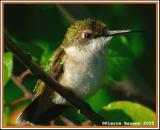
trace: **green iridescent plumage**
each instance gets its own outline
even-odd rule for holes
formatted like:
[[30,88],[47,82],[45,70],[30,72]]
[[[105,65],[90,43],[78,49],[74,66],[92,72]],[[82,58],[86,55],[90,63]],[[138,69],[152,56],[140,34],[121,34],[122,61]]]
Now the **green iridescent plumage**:
[[105,24],[99,21],[97,21],[87,18],[89,19],[81,20],[80,20],[76,22],[68,28],[68,30],[65,36],[65,37],[69,44],[70,42],[70,45],[73,41],[76,35],[81,32],[85,30],[92,30],[94,35],[97,35],[103,33],[103,31],[106,31],[106,27],[107,28]]

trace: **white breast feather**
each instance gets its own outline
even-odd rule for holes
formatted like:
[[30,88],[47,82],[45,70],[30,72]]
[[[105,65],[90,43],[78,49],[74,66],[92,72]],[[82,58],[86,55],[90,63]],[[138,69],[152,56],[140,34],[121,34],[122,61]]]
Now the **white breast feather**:
[[[105,47],[110,38],[107,39],[101,38],[95,40],[91,40],[89,44],[83,46],[83,48],[77,46],[73,46],[66,49],[65,51],[67,55],[67,58],[63,61],[65,61],[64,68],[64,75],[60,83],[61,84],[70,88],[78,97],[82,98],[86,98],[94,94],[100,86],[102,82],[104,74],[105,71],[106,73],[106,65],[105,61],[106,57],[105,50],[106,52]],[[63,98],[62,100],[62,98],[58,93],[56,97],[56,98],[53,99],[53,102],[57,104],[65,103],[67,101]],[[72,60],[73,62],[70,61]]]

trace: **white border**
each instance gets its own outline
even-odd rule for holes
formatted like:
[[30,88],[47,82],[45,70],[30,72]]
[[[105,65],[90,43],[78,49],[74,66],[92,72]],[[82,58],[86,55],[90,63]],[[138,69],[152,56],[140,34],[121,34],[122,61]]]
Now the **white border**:
[[[107,2],[125,2],[123,3],[128,2],[138,2],[136,3],[141,2],[139,3],[146,2],[144,3],[156,2],[154,3],[158,2],[158,21],[155,22],[158,22],[158,58],[157,56],[158,60],[158,87],[158,97],[157,101],[158,103],[157,105],[159,106],[159,1],[6,1],[3,0],[3,3],[14,2],[18,2],[16,3],[23,2],[36,3],[38,4],[39,2],[42,3],[48,3],[46,2],[51,3],[58,2],[60,3],[67,2],[65,3],[70,2],[80,2],[87,3],[92,2],[96,3],[103,2],[109,3]],[[41,128],[17,128],[19,127],[13,128],[3,128],[4,129],[136,129],[136,128],[119,128],[115,126],[112,126],[117,128],[112,128],[108,127],[104,128],[85,128],[85,125],[84,128],[63,128],[65,127],[60,128],[52,127],[54,128],[49,128],[45,127]],[[0,77],[1,81],[1,88],[3,87],[2,84],[2,70],[3,72],[2,67],[2,35],[3,37],[2,30],[2,14],[1,17],[1,57],[0,55],[1,61],[1,79]],[[2,123],[2,104],[0,105],[1,115],[0,113],[1,117],[0,122]],[[158,129],[159,127],[159,107],[158,108],[158,112],[157,110],[158,118]],[[137,129],[154,129],[156,128],[139,128],[137,127]],[[1,91],[1,100],[0,102],[2,103],[2,88]],[[2,6],[0,3],[1,11],[1,15],[2,13]],[[1,125],[1,129],[2,129],[2,124]],[[2,1],[1,2],[2,4]]]

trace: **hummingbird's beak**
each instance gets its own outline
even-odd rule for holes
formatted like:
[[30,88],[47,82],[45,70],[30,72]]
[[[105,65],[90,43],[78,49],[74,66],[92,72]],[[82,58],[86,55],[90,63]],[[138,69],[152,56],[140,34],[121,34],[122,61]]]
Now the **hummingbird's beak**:
[[120,35],[124,35],[130,33],[141,33],[145,31],[143,30],[117,30],[113,31],[108,31],[107,36],[106,34],[107,38],[109,36]]

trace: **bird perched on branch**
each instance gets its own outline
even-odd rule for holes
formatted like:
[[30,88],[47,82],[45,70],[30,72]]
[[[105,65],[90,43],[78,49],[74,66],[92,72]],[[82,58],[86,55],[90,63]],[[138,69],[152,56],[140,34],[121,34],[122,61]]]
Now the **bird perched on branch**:
[[[106,59],[106,55],[108,44],[112,37],[112,36],[117,35],[126,34],[132,32],[137,32],[132,30],[126,30],[110,31],[106,25],[102,22],[90,19],[81,20],[77,21],[72,25],[68,29],[64,39],[62,43],[58,49],[57,49],[53,55],[48,72],[49,75],[54,79],[58,81],[62,86],[66,87],[70,90],[77,96],[80,98],[85,99],[95,94],[100,87],[105,73],[107,68],[106,63],[107,63]],[[35,90],[35,94],[33,100],[24,110],[17,119],[17,123],[29,122],[38,125],[48,125],[50,121],[57,117],[65,111],[70,105],[63,97],[56,92],[51,90],[44,82],[38,80]]]

